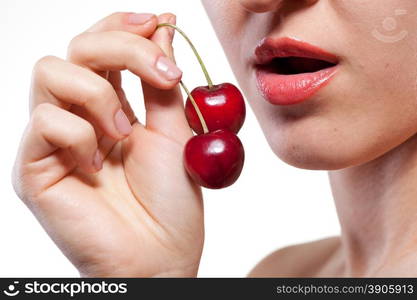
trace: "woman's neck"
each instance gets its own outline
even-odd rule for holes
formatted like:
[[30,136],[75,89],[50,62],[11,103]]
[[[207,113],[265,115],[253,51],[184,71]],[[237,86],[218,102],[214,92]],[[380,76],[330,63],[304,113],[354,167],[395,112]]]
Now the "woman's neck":
[[346,274],[351,276],[376,275],[390,268],[390,264],[395,264],[405,257],[411,255],[417,248],[417,137],[415,136],[406,142],[382,156],[366,164],[345,169],[329,172],[330,181],[341,226],[342,234],[341,242]]

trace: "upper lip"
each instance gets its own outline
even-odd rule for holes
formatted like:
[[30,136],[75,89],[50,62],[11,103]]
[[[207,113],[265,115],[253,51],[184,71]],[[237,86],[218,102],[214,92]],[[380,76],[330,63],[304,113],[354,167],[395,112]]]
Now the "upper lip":
[[255,63],[259,65],[264,65],[269,63],[275,58],[297,57],[313,59],[320,60],[333,64],[338,64],[338,57],[318,47],[302,41],[295,39],[286,37],[276,38],[267,37],[262,40],[258,45],[255,50]]

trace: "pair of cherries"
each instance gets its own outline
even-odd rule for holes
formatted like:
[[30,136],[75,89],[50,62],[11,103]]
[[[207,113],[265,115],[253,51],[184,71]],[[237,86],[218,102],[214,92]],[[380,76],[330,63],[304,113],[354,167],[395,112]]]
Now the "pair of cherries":
[[189,92],[182,81],[181,85],[188,95],[185,106],[185,114],[189,125],[197,135],[193,137],[186,143],[183,156],[185,169],[191,178],[198,184],[206,188],[219,189],[232,185],[240,177],[244,162],[244,148],[237,134],[244,122],[246,113],[244,100],[240,90],[228,82],[214,86],[206,68],[194,46],[185,33],[173,24],[163,23],[157,27],[167,26],[175,29],[186,39],[197,58],[208,82],[208,86],[200,86]]
[[241,93],[235,86],[229,83],[195,88],[191,93],[206,122],[207,127],[207,131],[203,129],[199,118],[189,96],[186,103],[185,111],[188,122],[191,128],[198,134],[190,139],[185,146],[184,155],[184,164],[187,171],[194,181],[200,185],[208,188],[217,189],[226,187],[234,183],[238,178],[242,170],[244,162],[244,149],[242,143],[236,135],[244,123],[245,115],[245,104]]

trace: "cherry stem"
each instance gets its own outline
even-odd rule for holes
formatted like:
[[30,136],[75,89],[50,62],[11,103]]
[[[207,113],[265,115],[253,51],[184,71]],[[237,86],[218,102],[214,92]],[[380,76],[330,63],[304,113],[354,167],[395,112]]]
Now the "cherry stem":
[[208,85],[209,89],[213,89],[213,83],[210,77],[206,67],[201,58],[195,47],[191,41],[185,33],[175,25],[168,23],[162,23],[156,26],[158,28],[167,26],[172,28],[177,31],[183,36],[190,46],[194,53],[199,63],[206,78]]
[[195,100],[188,89],[183,82],[184,81],[180,81],[180,84],[188,96],[196,112],[202,126],[204,134],[209,132],[207,125],[203,116]]

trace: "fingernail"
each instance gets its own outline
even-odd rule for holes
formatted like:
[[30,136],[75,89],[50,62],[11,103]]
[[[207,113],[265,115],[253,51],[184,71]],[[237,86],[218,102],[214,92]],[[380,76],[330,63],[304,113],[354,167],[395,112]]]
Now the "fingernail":
[[120,134],[126,136],[130,134],[132,130],[132,127],[129,120],[123,110],[119,109],[117,113],[115,114],[114,119],[115,125]]
[[93,160],[93,164],[95,168],[97,171],[102,169],[103,161],[99,150],[97,150],[94,156]]
[[150,20],[154,15],[155,14],[143,13],[133,13],[128,16],[128,23],[132,25],[140,25],[144,24]]
[[174,64],[172,60],[167,57],[163,56],[160,56],[157,61],[156,64],[156,68],[161,76],[165,78],[165,79],[169,81],[178,80],[182,75],[182,71]]
[[169,23],[174,24],[176,23],[176,16],[174,15],[170,17],[169,22]]

